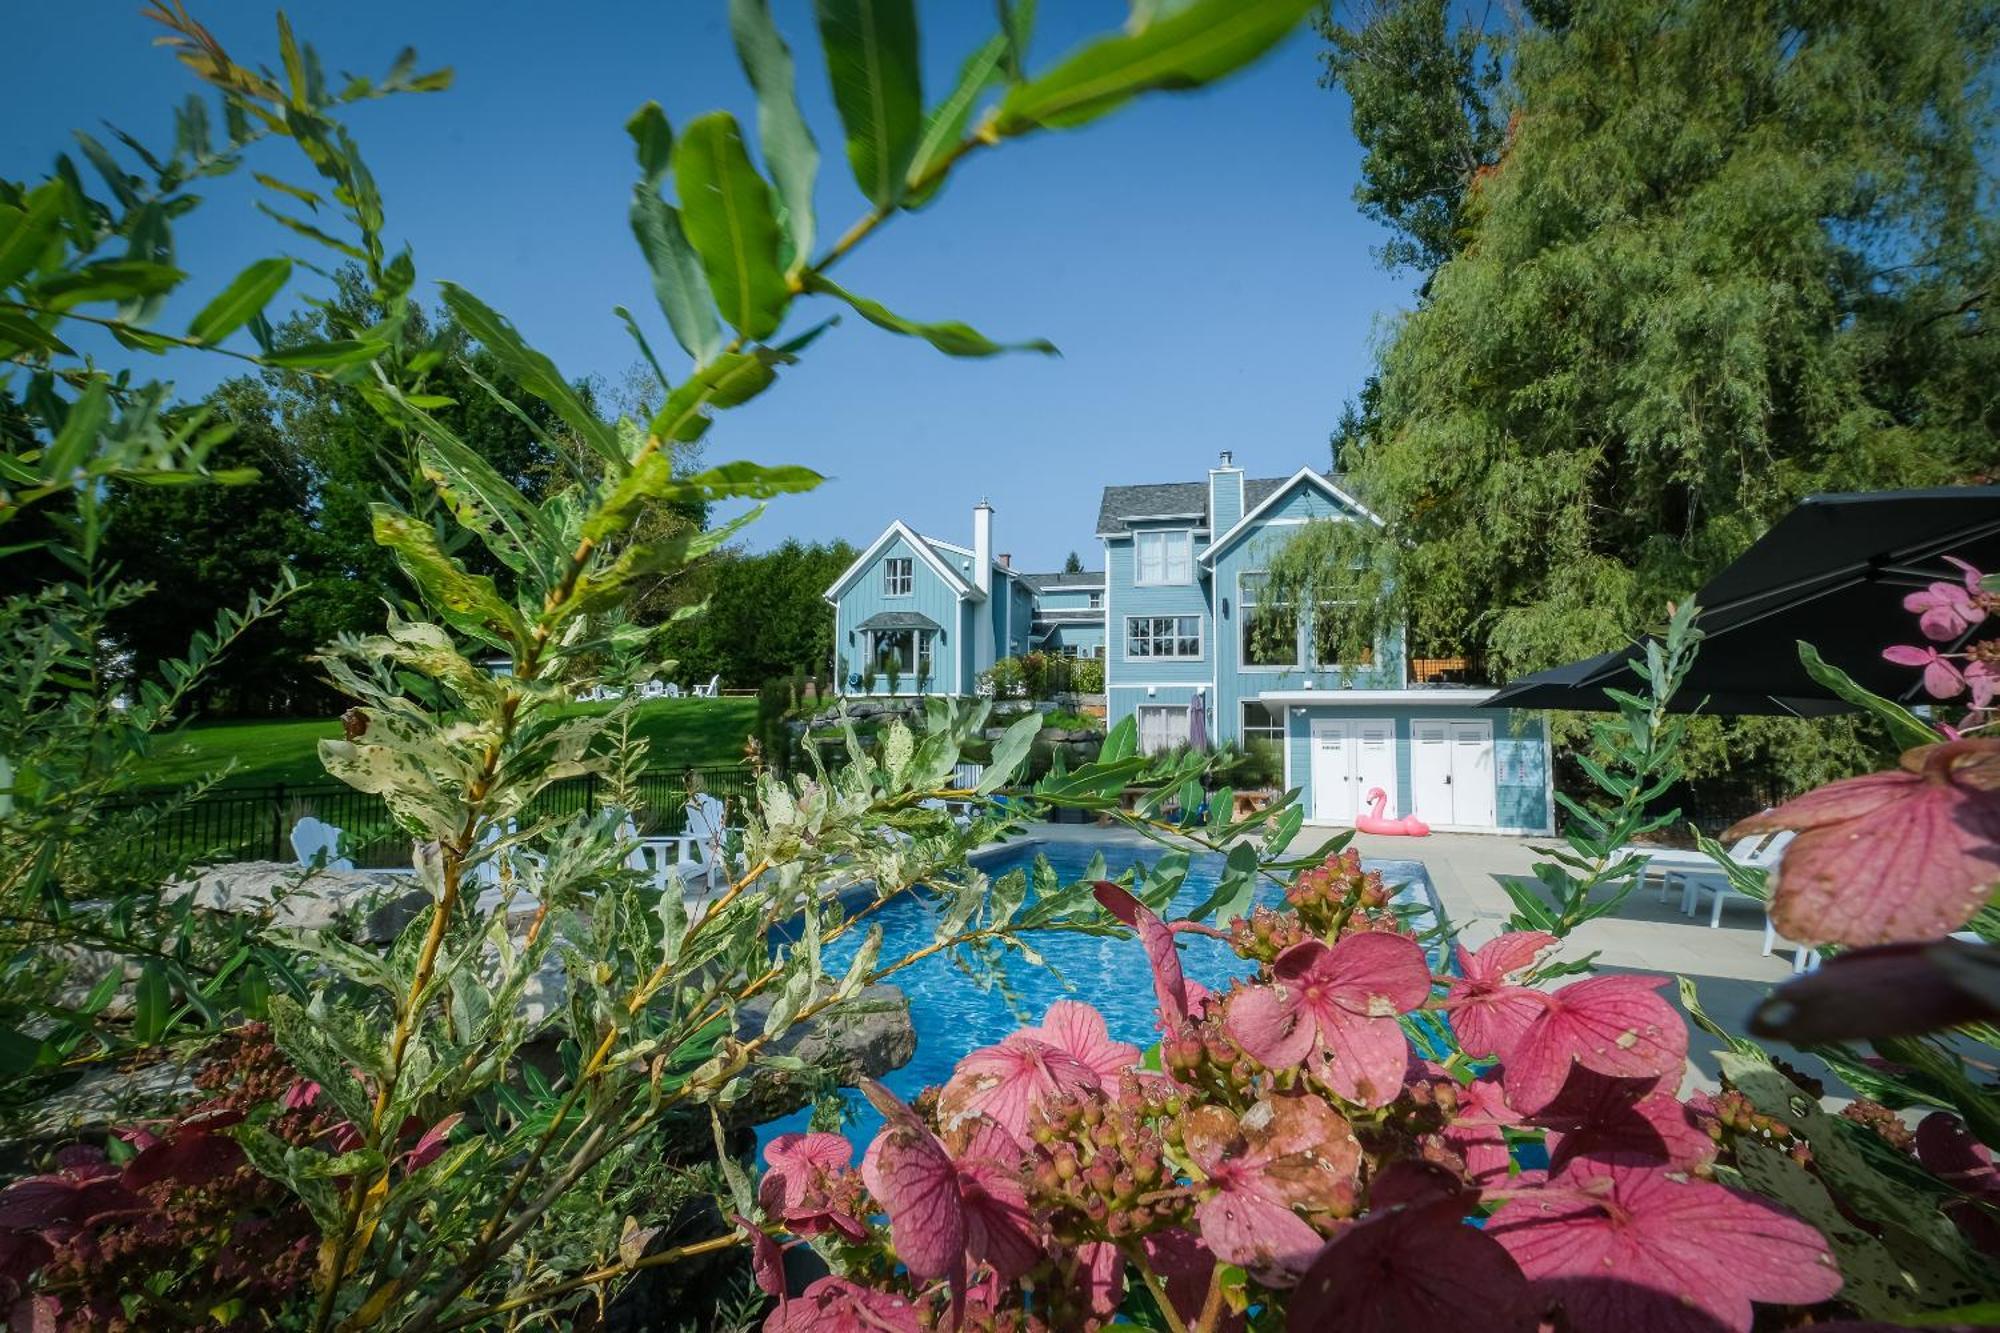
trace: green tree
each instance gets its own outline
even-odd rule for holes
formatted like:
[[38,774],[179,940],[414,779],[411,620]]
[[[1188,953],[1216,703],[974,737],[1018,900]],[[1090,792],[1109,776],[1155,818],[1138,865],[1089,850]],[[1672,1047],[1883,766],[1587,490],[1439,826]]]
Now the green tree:
[[[1511,136],[1492,170],[1477,174],[1460,217],[1466,234],[1382,352],[1374,423],[1345,459],[1387,530],[1340,524],[1307,529],[1279,563],[1279,581],[1364,593],[1346,631],[1359,637],[1371,616],[1407,617],[1414,638],[1434,650],[1481,649],[1508,675],[1614,646],[1744,548],[1773,519],[1809,491],[1948,483],[1991,473],[2000,411],[1986,311],[1994,262],[1991,161],[1996,7],[1986,0],[1834,12],[1733,0],[1607,0],[1520,35],[1509,48]],[[1375,192],[1387,197],[1398,180],[1437,179],[1457,153],[1436,135],[1401,146],[1416,160],[1391,167],[1386,148],[1370,156]]]
[[1061,571],[1066,574],[1083,573],[1084,567],[1078,552],[1072,549],[1066,557]]
[[1364,151],[1363,176],[1353,195],[1362,212],[1397,233],[1377,254],[1386,266],[1433,271],[1459,249],[1466,197],[1475,180],[1495,162],[1503,137],[1495,105],[1501,82],[1501,62],[1476,27],[1452,29],[1446,0],[1367,0],[1358,6],[1329,6],[1316,21],[1325,40],[1322,84],[1343,88],[1352,104],[1352,129]]
[[[144,680],[185,652],[189,623],[211,623],[223,610],[238,607],[280,582],[289,570],[309,585],[317,584],[321,558],[311,516],[316,502],[307,470],[279,431],[269,393],[259,380],[243,376],[220,385],[205,401],[216,419],[234,430],[209,456],[213,465],[254,470],[255,480],[235,487],[161,487],[120,481],[108,488],[105,557],[126,576],[148,583],[157,593],[123,604],[108,621],[119,648],[130,655],[126,674]],[[228,657],[211,669],[197,700],[207,713],[292,713],[326,705],[331,699],[307,659],[318,643],[312,625],[293,602],[245,634]]]
[[[822,594],[859,554],[849,543],[805,544],[790,538],[769,552],[753,554],[727,549],[670,586],[671,602],[682,605],[707,604],[703,614],[672,624],[666,631],[663,654],[674,659],[679,676],[697,683],[719,674],[725,683],[744,686],[800,671],[824,672],[834,659],[833,615]],[[852,656],[859,656],[858,647],[842,646]]]

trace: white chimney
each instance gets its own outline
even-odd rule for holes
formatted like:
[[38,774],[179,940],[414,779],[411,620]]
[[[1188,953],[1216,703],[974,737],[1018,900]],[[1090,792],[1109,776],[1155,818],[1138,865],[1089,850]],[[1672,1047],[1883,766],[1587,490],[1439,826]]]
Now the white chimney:
[[973,511],[973,583],[983,593],[991,593],[993,550],[992,523],[994,510],[986,500],[982,499]]

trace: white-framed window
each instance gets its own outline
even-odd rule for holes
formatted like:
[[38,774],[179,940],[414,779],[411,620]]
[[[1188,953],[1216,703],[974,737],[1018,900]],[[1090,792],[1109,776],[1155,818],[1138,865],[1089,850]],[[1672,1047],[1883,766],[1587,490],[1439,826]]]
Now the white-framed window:
[[928,682],[934,673],[933,632],[928,630],[890,629],[871,631],[870,660],[877,674],[886,674],[892,661],[899,676],[920,678]]
[[1252,699],[1242,700],[1241,738],[1246,746],[1255,743],[1282,744],[1284,732],[1283,708]]
[[1161,531],[1142,531],[1135,534],[1135,583],[1140,585],[1159,584],[1186,584],[1193,581],[1192,547],[1192,533],[1186,529]]
[[1141,705],[1136,710],[1139,746],[1141,754],[1150,755],[1188,744],[1190,737],[1190,711],[1188,705]]
[[1323,601],[1317,604],[1312,636],[1314,664],[1323,668],[1341,667],[1366,668],[1374,666],[1376,658],[1373,644],[1360,648],[1357,661],[1340,661],[1339,645],[1334,634],[1334,618],[1341,608],[1354,605],[1350,602]]
[[1198,659],[1202,656],[1201,621],[1200,616],[1128,616],[1126,620],[1127,658],[1170,659]]
[[1238,610],[1241,662],[1244,667],[1271,668],[1297,668],[1299,664],[1298,618],[1295,608],[1286,603],[1269,601],[1266,597],[1266,575],[1262,573],[1245,573],[1239,576]]
[[892,597],[909,596],[913,591],[913,557],[890,557],[883,561],[883,595]]
[[1093,591],[1088,594],[1088,608],[1092,610],[1101,610],[1103,603],[1103,595],[1101,591]]

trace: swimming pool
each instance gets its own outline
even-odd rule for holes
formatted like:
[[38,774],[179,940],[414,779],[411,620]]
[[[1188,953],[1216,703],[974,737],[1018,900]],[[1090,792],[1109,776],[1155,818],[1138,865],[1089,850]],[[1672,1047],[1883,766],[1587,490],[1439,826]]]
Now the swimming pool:
[[[1111,1037],[1146,1048],[1156,1039],[1154,990],[1143,952],[1135,939],[1047,931],[1030,937],[1033,945],[1062,978],[1010,954],[1006,978],[1032,1022],[1039,1022],[1050,1003],[1065,997],[1089,1002],[1104,1014]],[[982,988],[945,955],[934,955],[886,979],[908,994],[918,1047],[911,1061],[882,1081],[906,1101],[928,1085],[944,1083],[964,1054],[997,1042],[1023,1024],[999,992]],[[1032,864],[1038,854],[1046,857],[1065,886],[1081,878],[1096,855],[1103,855],[1108,878],[1116,878],[1136,862],[1152,865],[1163,851],[1158,844],[1121,830],[1078,831],[1056,825],[1043,835],[984,850],[973,859],[991,877]],[[874,914],[884,933],[880,958],[888,963],[935,939],[936,906],[924,897],[911,894]],[[1370,859],[1363,862],[1396,891],[1394,902],[1411,910],[1411,924],[1422,931],[1438,923],[1441,911],[1422,861]],[[1200,936],[1183,936],[1182,955],[1185,974],[1214,990],[1253,969],[1219,941]],[[1184,914],[1203,901],[1218,883],[1225,862],[1219,854],[1194,855],[1184,884],[1167,916]],[[847,1133],[864,1145],[879,1126],[880,1117],[856,1096]],[[759,1128],[759,1146],[775,1134],[805,1129],[809,1114],[802,1112]],[[837,976],[859,942],[844,938],[826,950],[825,968]],[[1280,885],[1266,881],[1258,889],[1257,902],[1277,906],[1284,896]]]

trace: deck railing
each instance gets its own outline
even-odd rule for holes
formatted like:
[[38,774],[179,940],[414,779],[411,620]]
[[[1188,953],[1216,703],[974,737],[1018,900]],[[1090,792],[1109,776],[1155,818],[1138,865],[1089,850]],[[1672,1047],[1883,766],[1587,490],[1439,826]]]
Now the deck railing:
[[[146,823],[133,850],[162,863],[195,864],[248,860],[294,860],[289,831],[300,818],[310,815],[343,830],[342,851],[361,867],[407,866],[410,862],[410,838],[396,826],[382,798],[334,782],[223,789],[174,807],[169,793],[135,795],[132,806],[170,801],[160,818]],[[641,809],[635,813],[642,832],[669,836],[683,831],[690,785],[724,800],[731,823],[736,822],[739,803],[753,793],[755,779],[747,767],[652,771],[637,780]],[[529,818],[567,815],[596,806],[608,794],[604,780],[594,774],[550,784],[529,807]]]
[[1483,656],[1476,654],[1454,656],[1412,657],[1408,665],[1408,679],[1412,686],[1435,685],[1475,685],[1491,683]]

